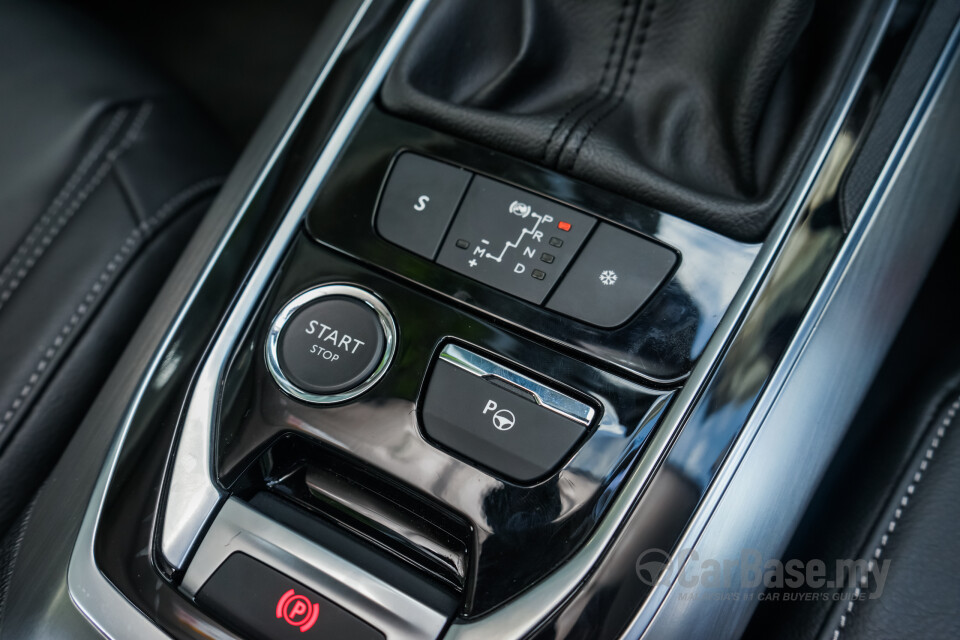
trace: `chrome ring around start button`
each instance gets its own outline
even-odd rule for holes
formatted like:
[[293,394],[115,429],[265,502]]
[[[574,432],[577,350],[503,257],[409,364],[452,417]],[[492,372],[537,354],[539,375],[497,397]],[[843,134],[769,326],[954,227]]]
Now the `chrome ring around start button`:
[[[267,367],[275,381],[285,393],[297,399],[316,404],[329,404],[341,402],[354,398],[371,388],[384,374],[390,365],[396,349],[396,327],[392,316],[385,304],[371,292],[352,285],[340,284],[326,284],[311,288],[297,295],[283,306],[272,322],[265,345],[265,358]],[[281,365],[280,350],[281,336],[288,323],[296,314],[309,305],[328,297],[347,299],[364,304],[375,312],[383,333],[383,349],[379,360],[367,377],[356,385],[341,392],[326,394],[320,394],[308,391],[295,384],[285,373]]]

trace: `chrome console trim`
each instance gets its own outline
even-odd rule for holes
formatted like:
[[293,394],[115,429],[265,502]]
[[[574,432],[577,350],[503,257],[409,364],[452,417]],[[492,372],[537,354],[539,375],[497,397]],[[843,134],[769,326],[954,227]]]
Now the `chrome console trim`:
[[235,498],[230,498],[221,508],[197,550],[183,579],[182,588],[190,596],[196,595],[206,581],[231,554],[240,552],[264,562],[280,572],[320,593],[348,611],[363,612],[364,620],[379,630],[389,639],[418,640],[437,637],[447,622],[447,617],[319,545],[281,525]]
[[[807,503],[831,459],[898,330],[952,220],[960,193],[960,163],[949,161],[960,141],[960,129],[955,112],[960,93],[960,27],[957,23],[879,177],[771,379],[686,530],[670,566],[671,582],[657,587],[622,637],[740,637],[764,587],[729,589],[738,593],[738,599],[702,597],[707,588],[683,587],[676,578],[689,573],[688,565],[696,559],[724,562],[740,558],[743,550],[759,551],[764,560],[780,558]],[[836,378],[822,375],[825,367],[839,367],[850,374]],[[798,457],[803,459],[803,473],[783,461]],[[880,292],[880,287],[895,281],[897,290]],[[923,211],[923,217],[905,213]]]
[[[374,294],[355,286],[343,284],[330,284],[311,288],[294,297],[280,310],[271,324],[264,350],[264,354],[266,365],[275,381],[284,392],[300,400],[317,404],[331,404],[345,401],[360,395],[372,387],[386,372],[396,351],[397,330],[392,315],[384,303]],[[384,351],[376,367],[369,377],[356,387],[341,393],[326,395],[315,394],[303,390],[287,378],[280,365],[278,353],[278,345],[281,332],[293,315],[303,306],[326,296],[344,296],[360,300],[371,308],[377,315],[384,334]]]
[[537,404],[567,419],[589,427],[595,415],[595,411],[592,407],[573,398],[541,384],[524,375],[456,345],[450,344],[443,349],[440,355],[440,359],[481,378],[493,378],[501,380],[508,384],[519,388],[533,396]]
[[251,313],[258,303],[277,265],[300,227],[302,219],[320,186],[366,107],[374,97],[383,78],[429,0],[413,0],[356,93],[273,235],[236,301],[204,361],[188,404],[167,487],[167,499],[162,515],[163,521],[160,538],[160,549],[167,562],[176,569],[183,569],[205,526],[211,519],[222,498],[212,474],[212,433],[217,407],[217,395],[230,354]]

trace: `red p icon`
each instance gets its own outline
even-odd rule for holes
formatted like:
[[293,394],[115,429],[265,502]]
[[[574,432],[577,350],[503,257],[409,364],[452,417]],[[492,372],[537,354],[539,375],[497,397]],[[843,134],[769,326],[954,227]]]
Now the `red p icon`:
[[315,625],[319,615],[319,604],[313,603],[306,597],[302,595],[296,595],[292,588],[280,597],[276,607],[276,618],[281,618],[289,625],[299,627],[300,632],[306,632]]

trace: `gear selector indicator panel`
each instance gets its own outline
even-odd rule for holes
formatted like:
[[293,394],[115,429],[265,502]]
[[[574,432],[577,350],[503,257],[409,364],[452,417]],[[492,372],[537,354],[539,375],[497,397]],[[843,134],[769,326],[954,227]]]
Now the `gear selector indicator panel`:
[[593,218],[572,209],[508,185],[478,175],[472,182],[439,254],[439,264],[496,288],[536,304],[542,304],[596,223]]
[[628,230],[598,220],[593,215],[495,179],[406,151],[398,155],[386,177],[374,222],[383,238],[457,273],[495,289],[594,326],[612,328],[627,323],[670,276],[680,259],[675,250]]

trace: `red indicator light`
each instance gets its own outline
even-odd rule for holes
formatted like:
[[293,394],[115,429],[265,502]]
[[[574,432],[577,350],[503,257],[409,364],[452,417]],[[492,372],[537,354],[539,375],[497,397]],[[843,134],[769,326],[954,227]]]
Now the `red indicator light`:
[[562,222],[558,222],[558,228],[563,231],[570,231],[571,227],[572,227],[571,223],[560,221]]
[[276,617],[281,618],[287,623],[292,626],[298,627],[301,632],[305,632],[314,626],[319,616],[319,605],[311,602],[308,598],[302,595],[296,595],[292,588],[280,597],[276,607]]

